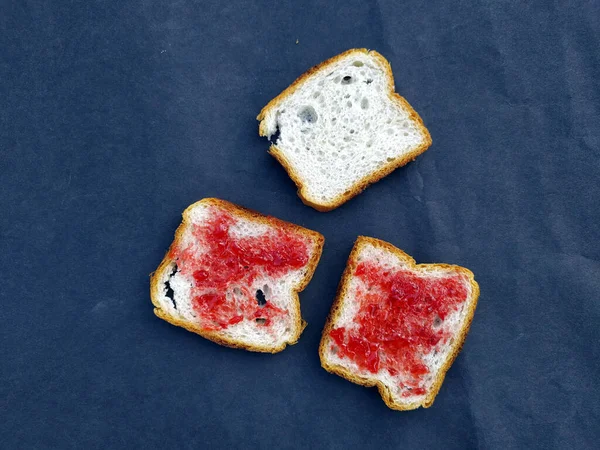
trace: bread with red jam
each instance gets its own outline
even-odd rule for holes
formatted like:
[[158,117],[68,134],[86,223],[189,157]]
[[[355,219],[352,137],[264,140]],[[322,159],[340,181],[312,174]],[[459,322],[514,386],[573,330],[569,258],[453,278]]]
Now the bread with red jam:
[[158,317],[222,345],[254,351],[275,353],[296,342],[306,324],[301,317],[298,293],[304,289],[312,277],[321,255],[324,239],[321,234],[281,220],[260,214],[219,199],[207,198],[191,205],[184,211],[182,223],[177,229],[173,243],[157,270],[151,276],[151,299]]
[[479,288],[471,271],[462,267],[444,264],[417,264],[410,256],[387,242],[372,238],[360,236],[351,253],[321,339],[319,350],[322,366],[328,371],[361,385],[376,386],[388,407],[398,410],[407,410],[431,406],[441,386],[447,371],[461,349],[472,320],[479,294]]

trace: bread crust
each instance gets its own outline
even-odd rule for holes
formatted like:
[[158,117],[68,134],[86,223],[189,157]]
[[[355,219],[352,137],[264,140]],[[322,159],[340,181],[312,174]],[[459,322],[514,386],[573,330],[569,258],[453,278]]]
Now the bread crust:
[[[154,312],[156,316],[174,325],[184,328],[205,338],[224,346],[258,352],[275,353],[282,351],[288,344],[292,345],[296,343],[307,324],[301,317],[300,308],[300,302],[298,294],[307,286],[312,277],[320,259],[324,243],[324,237],[320,233],[270,216],[266,216],[257,212],[234,204],[224,200],[213,198],[205,198],[189,206],[182,214],[183,219],[176,231],[174,240],[162,261],[155,272],[150,275],[150,287],[151,301],[155,307]],[[274,228],[284,228],[306,236],[313,244],[312,256],[306,267],[306,274],[292,289],[293,304],[290,308],[295,308],[297,320],[294,325],[294,333],[291,339],[275,347],[250,344],[223,336],[219,331],[213,331],[202,329],[199,325],[178,319],[162,309],[159,300],[162,296],[160,284],[161,285],[164,273],[174,261],[170,256],[172,250],[178,246],[182,239],[186,228],[191,224],[189,214],[192,208],[198,204],[215,206],[230,213],[232,216],[264,224]]]
[[[376,386],[382,398],[388,407],[395,410],[410,410],[422,407],[427,408],[432,405],[436,396],[440,389],[447,372],[461,350],[470,327],[478,300],[480,290],[472,272],[465,268],[459,266],[446,264],[417,264],[413,258],[401,250],[389,243],[375,238],[359,236],[349,256],[348,261],[339,285],[335,299],[323,330],[319,348],[319,354],[322,366],[326,371],[340,376],[354,383],[368,387]],[[470,282],[471,288],[471,297],[467,301],[469,306],[463,327],[458,331],[448,357],[442,365],[430,390],[424,400],[420,402],[404,403],[395,402],[390,389],[383,383],[376,379],[355,374],[346,368],[328,362],[326,354],[329,343],[329,334],[338,319],[343,303],[343,299],[348,291],[350,281],[356,268],[358,256],[363,248],[368,244],[381,248],[396,255],[408,265],[411,271],[425,271],[431,269],[450,269],[456,272],[466,275]]]
[[263,120],[271,109],[275,108],[285,99],[290,96],[313,75],[319,72],[327,70],[329,66],[344,58],[353,54],[364,53],[371,55],[381,63],[387,75],[388,85],[388,95],[391,101],[395,102],[408,111],[410,119],[414,121],[424,136],[424,142],[414,150],[389,162],[376,171],[371,173],[359,180],[344,193],[338,196],[327,204],[311,197],[307,194],[304,182],[285,157],[283,153],[276,145],[272,144],[268,152],[279,161],[298,188],[298,195],[305,204],[319,211],[324,212],[330,211],[340,206],[360,193],[370,185],[378,181],[396,169],[405,165],[427,150],[432,145],[432,139],[420,116],[404,98],[395,92],[394,80],[391,66],[387,59],[376,51],[363,48],[357,48],[348,50],[325,61],[311,68],[294,81],[291,85],[266,105],[257,116],[259,122],[259,136],[267,136],[266,124]]

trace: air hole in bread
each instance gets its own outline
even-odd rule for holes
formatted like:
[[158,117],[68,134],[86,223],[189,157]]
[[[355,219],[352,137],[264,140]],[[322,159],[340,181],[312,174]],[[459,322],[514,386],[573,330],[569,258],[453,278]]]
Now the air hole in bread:
[[393,157],[389,157],[385,159],[388,161],[386,162],[390,162],[394,161],[394,158]]
[[255,319],[256,323],[261,324],[265,324],[267,319],[265,318],[257,318]]
[[349,130],[350,134],[354,134],[355,130],[354,129],[350,129],[352,130]]
[[338,76],[334,78],[334,82],[337,83],[339,83],[341,78],[342,77]]
[[266,298],[270,297],[271,295],[271,287],[270,289],[269,285],[265,284],[262,289]]
[[369,78],[364,82],[368,85],[371,84],[373,81],[374,80]]
[[318,119],[318,115],[315,109],[311,106],[306,106],[300,110],[298,114],[298,116],[301,120],[302,122],[312,124],[312,123],[316,123]]
[[341,84],[346,85],[352,83],[352,77],[350,76],[344,76],[342,79]]
[[270,136],[269,137],[269,141],[273,144],[277,145],[281,133],[279,123],[278,121],[275,126],[275,132]]
[[316,91],[318,92],[316,92],[313,94],[313,98],[315,98],[315,99],[319,97],[320,96],[320,92]]
[[170,283],[171,278],[177,273],[178,268],[176,264],[175,264],[173,269],[171,273],[169,274],[168,278],[165,282],[166,290],[166,297],[170,299],[173,304],[173,308],[177,309],[177,305],[175,300],[174,297],[174,291],[171,286]]
[[347,105],[350,109],[352,106],[352,102],[348,101],[347,104]]
[[256,292],[256,299],[259,306],[263,306],[266,305],[267,301],[264,292],[260,289],[259,288]]
[[442,321],[440,317],[438,316],[436,316],[433,323],[433,326],[437,328],[438,327],[441,325]]
[[368,109],[369,103],[367,98],[366,97],[362,99],[361,104],[361,108],[364,109]]
[[366,144],[367,148],[370,148],[371,147],[373,143],[372,141],[368,141]]
[[353,64],[353,66],[358,67],[362,67],[364,65],[363,62],[359,61],[354,61]]

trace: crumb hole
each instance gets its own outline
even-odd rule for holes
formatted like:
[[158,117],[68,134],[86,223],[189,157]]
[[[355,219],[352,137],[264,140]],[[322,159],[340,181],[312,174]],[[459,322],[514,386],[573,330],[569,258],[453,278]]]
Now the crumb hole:
[[350,109],[352,107],[352,103],[353,102],[349,101],[348,100],[347,105]]
[[362,67],[364,64],[360,61],[354,61],[353,64],[353,66],[358,67]]
[[173,276],[177,273],[178,268],[179,267],[175,264],[173,269],[171,273],[170,273],[166,282],[164,283],[166,287],[166,297],[170,299],[172,303],[174,308],[177,309],[177,305],[175,300],[174,297],[174,291],[171,286],[170,282]]
[[265,324],[267,319],[265,318],[257,318],[255,319],[256,323],[261,324]]
[[341,84],[346,85],[351,83],[352,81],[352,77],[350,76],[344,76],[342,79],[342,80]]
[[256,292],[256,299],[259,306],[263,306],[266,305],[267,301],[265,295],[261,289],[258,289]]
[[364,109],[368,109],[369,103],[367,98],[366,97],[362,99],[361,104],[361,108]]
[[270,136],[269,137],[269,141],[272,143],[277,144],[281,134],[280,127],[279,123],[277,121],[275,132]]
[[315,109],[311,106],[306,106],[300,110],[298,114],[298,117],[303,121],[301,122],[309,123],[309,124],[317,122],[318,118],[318,115]]

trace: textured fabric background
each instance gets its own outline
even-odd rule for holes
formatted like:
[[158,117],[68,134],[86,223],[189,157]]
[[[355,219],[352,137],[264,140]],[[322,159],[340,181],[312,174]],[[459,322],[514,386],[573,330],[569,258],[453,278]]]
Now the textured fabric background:
[[[600,437],[600,228],[600,2],[591,1],[397,1],[349,0],[329,2],[157,1],[54,1],[2,1],[0,16],[0,271],[0,448],[421,448],[426,449],[597,448]],[[188,204],[211,195],[320,231],[326,238],[324,253],[311,285],[301,294],[302,312],[309,325],[298,344],[275,356],[225,349],[153,317],[148,276],[158,265]],[[388,410],[375,390],[356,386],[321,369],[317,353],[320,334],[352,243],[359,233],[387,240],[423,262],[448,262],[470,267],[481,286],[481,295],[471,331],[432,408],[405,413]],[[391,61],[398,90],[421,115],[434,140],[430,150],[332,213],[320,213],[302,204],[285,172],[267,152],[268,142],[258,136],[255,118],[262,106],[311,66],[351,47],[375,48]]]

